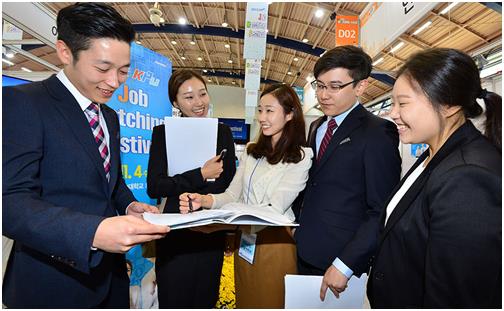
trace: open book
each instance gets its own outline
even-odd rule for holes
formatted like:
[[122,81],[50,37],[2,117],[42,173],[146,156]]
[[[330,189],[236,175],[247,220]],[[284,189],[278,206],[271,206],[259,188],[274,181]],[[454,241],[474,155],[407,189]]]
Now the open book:
[[285,216],[279,214],[268,207],[260,206],[249,206],[239,203],[231,203],[224,205],[221,209],[199,210],[195,212],[186,214],[163,214],[143,213],[144,220],[154,224],[170,226],[171,230],[186,228],[201,226],[212,224],[252,225],[279,226],[297,226],[299,225],[291,221]]

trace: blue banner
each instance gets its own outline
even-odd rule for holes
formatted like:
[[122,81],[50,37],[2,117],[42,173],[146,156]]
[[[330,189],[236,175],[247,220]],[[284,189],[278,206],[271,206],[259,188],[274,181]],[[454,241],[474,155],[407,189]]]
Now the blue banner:
[[138,201],[155,205],[156,201],[148,197],[146,191],[147,187],[146,181],[149,151],[151,142],[152,130],[155,126],[164,123],[164,119],[172,115],[172,107],[168,97],[168,82],[172,72],[172,65],[169,59],[133,42],[131,48],[131,63],[127,81],[115,92],[113,97],[107,104],[117,112],[121,128],[120,146],[122,163],[122,173],[127,185],[132,191]]
[[302,87],[294,86],[293,88],[298,96],[299,99],[301,103],[301,105],[303,105],[304,97],[304,89]]

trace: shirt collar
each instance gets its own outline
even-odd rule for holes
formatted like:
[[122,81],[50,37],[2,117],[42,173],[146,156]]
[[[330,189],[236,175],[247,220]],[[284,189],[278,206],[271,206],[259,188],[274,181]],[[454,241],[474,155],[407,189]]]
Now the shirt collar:
[[92,101],[87,98],[79,92],[79,91],[72,83],[65,74],[63,69],[56,76],[61,82],[70,92],[76,100],[83,111],[85,111],[87,107],[91,104]]
[[360,103],[357,101],[351,108],[344,112],[338,115],[333,117],[327,116],[326,121],[327,122],[332,118],[334,118],[336,122],[337,125],[340,126],[349,113],[359,105]]

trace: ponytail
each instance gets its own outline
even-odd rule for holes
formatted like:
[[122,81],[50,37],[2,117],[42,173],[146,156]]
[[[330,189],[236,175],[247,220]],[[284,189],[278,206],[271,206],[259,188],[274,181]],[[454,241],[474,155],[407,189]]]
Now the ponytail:
[[481,97],[484,100],[486,108],[486,114],[485,135],[501,152],[502,138],[501,134],[502,114],[502,98],[498,94],[484,90],[484,91]]

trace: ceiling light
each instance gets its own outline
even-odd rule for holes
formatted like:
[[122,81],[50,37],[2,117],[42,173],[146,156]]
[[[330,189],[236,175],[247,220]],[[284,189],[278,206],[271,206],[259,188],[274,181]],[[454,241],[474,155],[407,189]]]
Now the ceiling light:
[[10,66],[14,65],[14,63],[8,60],[2,58],[2,61],[8,65]]
[[212,80],[210,79],[206,80],[209,82],[212,82]]
[[237,83],[234,81],[230,82],[234,85]]
[[290,71],[288,71],[287,74],[290,75],[293,73]]
[[232,64],[230,63],[233,63],[233,60],[229,59],[228,62],[228,63]]
[[186,19],[182,17],[180,17],[178,21],[179,24],[184,25],[187,23]]
[[308,82],[312,82],[313,78],[314,77],[308,76],[306,78],[307,83]]
[[293,60],[297,62],[299,60],[296,56]]
[[142,45],[141,41],[138,41],[137,39],[136,43],[140,45]]
[[412,35],[417,35],[423,31],[427,28],[432,24],[432,20],[431,22],[430,20],[426,22],[421,26],[414,32],[413,33]]
[[302,39],[303,44],[304,43],[307,43],[309,40],[306,38]]
[[318,9],[315,13],[315,17],[319,18],[323,16],[324,14],[323,10],[322,9]]
[[225,44],[224,47],[226,48],[230,48],[230,45],[229,44]]
[[199,61],[202,61],[204,59],[201,57],[197,57],[198,62]]
[[228,23],[226,22],[224,22],[220,25],[222,25],[222,27],[228,27]]
[[371,64],[374,66],[375,66],[382,62],[383,62],[384,58],[382,57],[376,60],[376,61]]
[[449,5],[438,14],[442,15],[448,13],[450,10],[458,4],[458,2],[454,2]]
[[207,69],[203,69],[203,72],[206,73],[209,71]]
[[182,61],[183,60],[186,60],[186,57],[185,56],[181,56]]
[[14,54],[11,50],[7,49],[6,48],[5,56],[8,58],[13,58],[14,56]]
[[197,43],[195,41],[191,40],[190,43],[191,45],[195,45]]
[[21,71],[22,70],[26,72],[31,72],[33,71],[29,69],[24,67],[21,67]]
[[177,42],[173,40],[170,42],[174,45],[178,44],[177,43]]
[[405,43],[401,41],[390,50],[390,53],[393,53],[400,49],[404,44]]

